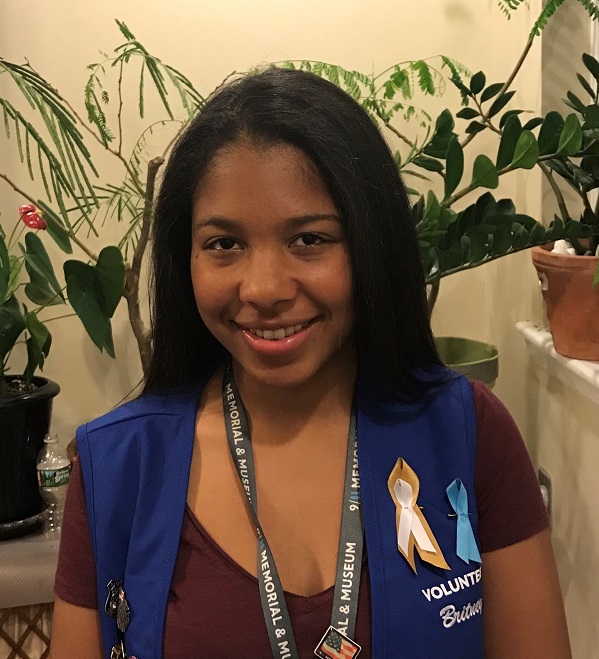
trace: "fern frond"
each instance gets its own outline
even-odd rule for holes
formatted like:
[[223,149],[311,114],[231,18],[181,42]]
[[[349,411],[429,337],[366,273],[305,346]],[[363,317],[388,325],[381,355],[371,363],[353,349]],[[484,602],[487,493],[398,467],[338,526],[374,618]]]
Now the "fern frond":
[[592,19],[596,20],[599,19],[599,8],[597,0],[579,0],[579,1]]
[[[557,10],[566,0],[548,0],[541,13],[537,19],[531,31],[531,36],[539,36],[546,26],[549,20]],[[578,0],[584,5],[585,0]]]
[[526,0],[497,0],[497,4],[499,8],[509,20],[511,17],[511,12],[519,7]]
[[[31,139],[37,148],[39,170],[48,200],[56,199],[64,193],[69,197],[76,198],[77,194],[69,177],[73,174],[69,171],[69,176],[65,175],[62,163],[53,152],[33,125],[7,100],[0,98],[0,103],[2,107],[6,126],[13,124],[15,135],[21,136],[21,128],[25,133],[25,147],[24,154],[27,160],[30,177],[35,180],[32,164],[31,151]],[[81,204],[83,209],[90,207],[90,195],[84,189],[85,202]],[[52,187],[50,187],[48,180],[48,170],[51,174]],[[61,153],[65,151],[61,143]],[[56,134],[56,127],[51,128]],[[72,156],[72,151],[67,152]],[[21,139],[21,150],[23,145]],[[92,196],[95,198],[95,191]]]
[[343,67],[320,61],[306,60],[294,61],[289,60],[275,64],[276,66],[289,69],[297,69],[307,71],[328,80],[345,91],[358,101],[367,94],[371,94],[373,90],[373,84],[372,77],[365,74],[359,71],[346,69]]
[[147,166],[148,160],[148,141],[149,137],[155,135],[156,129],[161,128],[172,127],[173,131],[168,133],[168,141],[171,142],[173,138],[184,124],[184,122],[177,120],[160,120],[149,125],[142,133],[138,139],[133,149],[129,160],[129,164],[132,169],[139,178],[143,178],[144,174],[141,168],[142,164]]
[[425,94],[434,95],[436,90],[431,69],[427,63],[423,60],[418,60],[412,64],[412,69],[417,72],[418,78],[418,83],[420,88]]
[[[30,176],[33,178],[30,143],[31,137],[38,144],[38,158],[56,173],[54,179],[68,197],[76,198],[78,192],[86,199],[81,209],[83,213],[96,203],[94,190],[89,180],[88,170],[97,176],[97,172],[78,128],[76,119],[56,90],[29,65],[17,65],[0,57],[0,70],[8,73],[27,101],[39,114],[50,136],[55,152],[45,143],[38,130],[8,101],[0,99],[2,106],[7,137],[10,138],[9,126],[11,118],[15,123],[16,137],[21,158],[25,155]],[[43,164],[40,171],[47,193],[51,196]],[[25,153],[22,147],[20,127],[26,128]],[[59,191],[54,189],[54,197],[58,196]]]
[[[86,90],[86,105],[90,122],[97,127],[106,146],[114,137],[107,125],[106,117],[95,94],[96,86],[101,87],[100,73],[106,76],[106,67],[120,67],[131,62],[133,58],[141,59],[141,67],[139,77],[138,103],[140,117],[143,118],[145,110],[146,74],[150,76],[162,104],[170,119],[174,119],[174,114],[169,101],[169,84],[176,91],[180,102],[190,118],[205,104],[205,98],[193,85],[189,79],[177,69],[164,63],[148,51],[122,21],[116,20],[117,26],[127,41],[114,49],[115,56],[108,57],[102,62],[90,66],[91,73]],[[101,97],[103,101],[106,95],[102,92]]]

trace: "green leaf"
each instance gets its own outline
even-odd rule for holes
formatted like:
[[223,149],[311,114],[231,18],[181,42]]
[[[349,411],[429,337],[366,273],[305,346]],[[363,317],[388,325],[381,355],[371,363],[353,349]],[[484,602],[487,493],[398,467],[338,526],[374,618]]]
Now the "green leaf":
[[474,218],[477,223],[481,223],[489,218],[497,213],[497,203],[491,192],[486,192],[476,201],[475,206]]
[[503,130],[496,161],[496,165],[498,169],[503,169],[511,163],[515,153],[517,143],[523,130],[518,116],[513,116],[508,119]]
[[25,237],[25,241],[26,249],[23,251],[25,258],[26,267],[29,273],[29,268],[33,269],[49,286],[60,299],[64,301],[62,289],[55,275],[53,267],[43,244],[39,237],[34,232],[28,232]]
[[599,84],[599,63],[596,58],[585,52],[582,56],[583,63],[592,75]]
[[102,290],[104,301],[103,309],[107,317],[111,318],[122,296],[125,283],[125,266],[121,252],[117,247],[111,246],[107,246],[100,252],[96,266],[96,270],[98,273],[98,279]]
[[586,106],[573,92],[569,91],[567,93],[567,99],[566,104],[583,114]]
[[540,155],[546,155],[556,153],[558,149],[560,138],[564,125],[564,119],[558,112],[552,111],[547,114],[540,129],[538,140]]
[[413,63],[412,68],[417,71],[420,89],[427,94],[434,95],[435,93],[435,87],[430,68],[422,59]]
[[8,291],[11,269],[10,259],[4,239],[0,236],[0,304],[3,303]]
[[41,306],[51,306],[65,303],[60,298],[45,285],[40,285],[31,283],[25,284],[25,294],[30,301]]
[[[8,298],[13,294],[17,287],[19,278],[22,268],[24,261],[25,260],[14,255],[9,255],[10,265],[10,274],[8,284],[8,288],[7,292],[4,297],[4,299]],[[1,304],[4,300],[0,300]]]
[[92,341],[101,351],[106,350],[109,355],[114,357],[114,350],[110,320],[105,311],[106,304],[96,268],[80,261],[68,260],[63,265],[67,288],[67,293],[70,304],[79,317]]
[[462,178],[464,169],[464,156],[463,149],[457,137],[453,137],[448,146],[446,164],[445,189],[445,199],[449,198],[459,184]]
[[491,118],[500,112],[507,104],[511,100],[515,93],[515,90],[512,90],[503,94],[496,99],[491,106],[488,112],[488,116]]
[[473,108],[469,107],[465,107],[456,114],[457,117],[468,120],[473,119],[480,116],[479,112]]
[[25,320],[21,312],[18,304],[13,295],[7,302],[0,306],[0,369],[7,354],[11,351],[19,337],[25,328]]
[[515,151],[511,164],[514,168],[531,169],[536,165],[539,157],[539,148],[538,143],[534,135],[531,131],[523,131],[518,140]]
[[508,198],[500,199],[497,203],[497,213],[503,215],[515,215],[516,209],[513,200]]
[[37,204],[43,212],[44,218],[47,222],[47,232],[60,248],[64,252],[70,255],[73,251],[68,234],[64,228],[61,218],[45,203],[41,200],[38,200]]
[[582,127],[583,131],[591,130],[595,130],[599,129],[599,105],[591,104],[585,109],[584,116],[585,121]]
[[37,368],[43,368],[44,362],[48,354],[51,344],[51,336],[49,331],[42,322],[40,322],[37,316],[34,312],[27,312],[25,315],[26,328],[30,335],[26,342],[28,358],[26,368],[22,376],[26,382],[30,382]]
[[583,137],[581,125],[577,115],[572,113],[566,117],[559,141],[558,148],[558,153],[565,155],[575,155],[581,149]]
[[423,168],[429,171],[438,172],[443,171],[443,164],[437,160],[433,158],[426,156],[417,156],[412,162],[413,164]]
[[544,119],[541,117],[535,117],[531,119],[523,126],[524,131],[525,130],[532,130],[542,124]]
[[433,191],[429,190],[427,197],[425,209],[423,219],[428,221],[437,219],[440,214],[440,205],[439,201]]
[[486,82],[486,75],[481,71],[473,75],[470,81],[470,91],[475,95],[479,93],[484,89]]
[[592,286],[594,289],[598,284],[599,286],[599,262],[593,279]]
[[511,116],[517,116],[523,113],[523,111],[518,109],[507,110],[502,116],[499,125],[500,129],[504,129],[503,128]]
[[483,131],[487,128],[486,124],[476,121],[472,121],[466,129],[466,134],[476,134]]
[[438,117],[436,121],[435,128],[435,133],[440,134],[452,133],[455,126],[455,122],[452,113],[448,109],[444,109]]
[[503,255],[511,251],[512,245],[512,237],[510,229],[503,225],[499,225],[492,234],[492,245],[491,250],[493,255],[496,256]]
[[499,182],[499,178],[497,170],[493,162],[485,154],[480,154],[475,160],[473,168],[473,175],[471,185],[473,187],[482,187],[492,189],[498,188]]
[[486,88],[483,92],[481,96],[481,103],[485,103],[496,95],[503,87],[505,83],[493,83]]
[[582,76],[579,72],[577,75],[577,79],[578,79],[580,84],[591,97],[594,100],[596,100],[596,93],[591,86],[584,76]]

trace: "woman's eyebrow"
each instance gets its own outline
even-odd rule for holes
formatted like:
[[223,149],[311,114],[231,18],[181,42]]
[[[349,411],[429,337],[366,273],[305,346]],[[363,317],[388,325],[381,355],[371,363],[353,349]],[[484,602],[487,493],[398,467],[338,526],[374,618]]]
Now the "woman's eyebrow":
[[[205,227],[210,227],[228,231],[233,231],[243,228],[243,222],[220,216],[207,216],[199,220],[194,223],[194,230],[197,231]],[[315,213],[299,216],[291,217],[286,220],[286,224],[288,228],[295,229],[299,228],[314,221],[325,220],[340,222],[340,218],[337,214],[321,213]]]

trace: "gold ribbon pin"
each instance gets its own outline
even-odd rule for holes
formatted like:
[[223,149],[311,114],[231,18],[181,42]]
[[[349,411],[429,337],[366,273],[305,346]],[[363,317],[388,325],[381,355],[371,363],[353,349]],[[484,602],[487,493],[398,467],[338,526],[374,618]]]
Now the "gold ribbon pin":
[[429,526],[420,508],[416,505],[420,486],[418,477],[414,471],[403,458],[398,458],[388,480],[388,488],[396,507],[397,542],[399,551],[406,559],[415,573],[417,573],[414,556],[415,547],[422,560],[442,569],[450,569],[432,531]]

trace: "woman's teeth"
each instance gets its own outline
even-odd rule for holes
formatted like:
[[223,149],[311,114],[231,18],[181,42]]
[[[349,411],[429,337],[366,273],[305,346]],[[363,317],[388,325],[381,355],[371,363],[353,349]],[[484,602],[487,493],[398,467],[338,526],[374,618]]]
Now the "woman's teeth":
[[304,328],[306,325],[302,325],[298,325],[272,330],[250,329],[249,331],[260,338],[268,340],[279,340],[290,336]]

